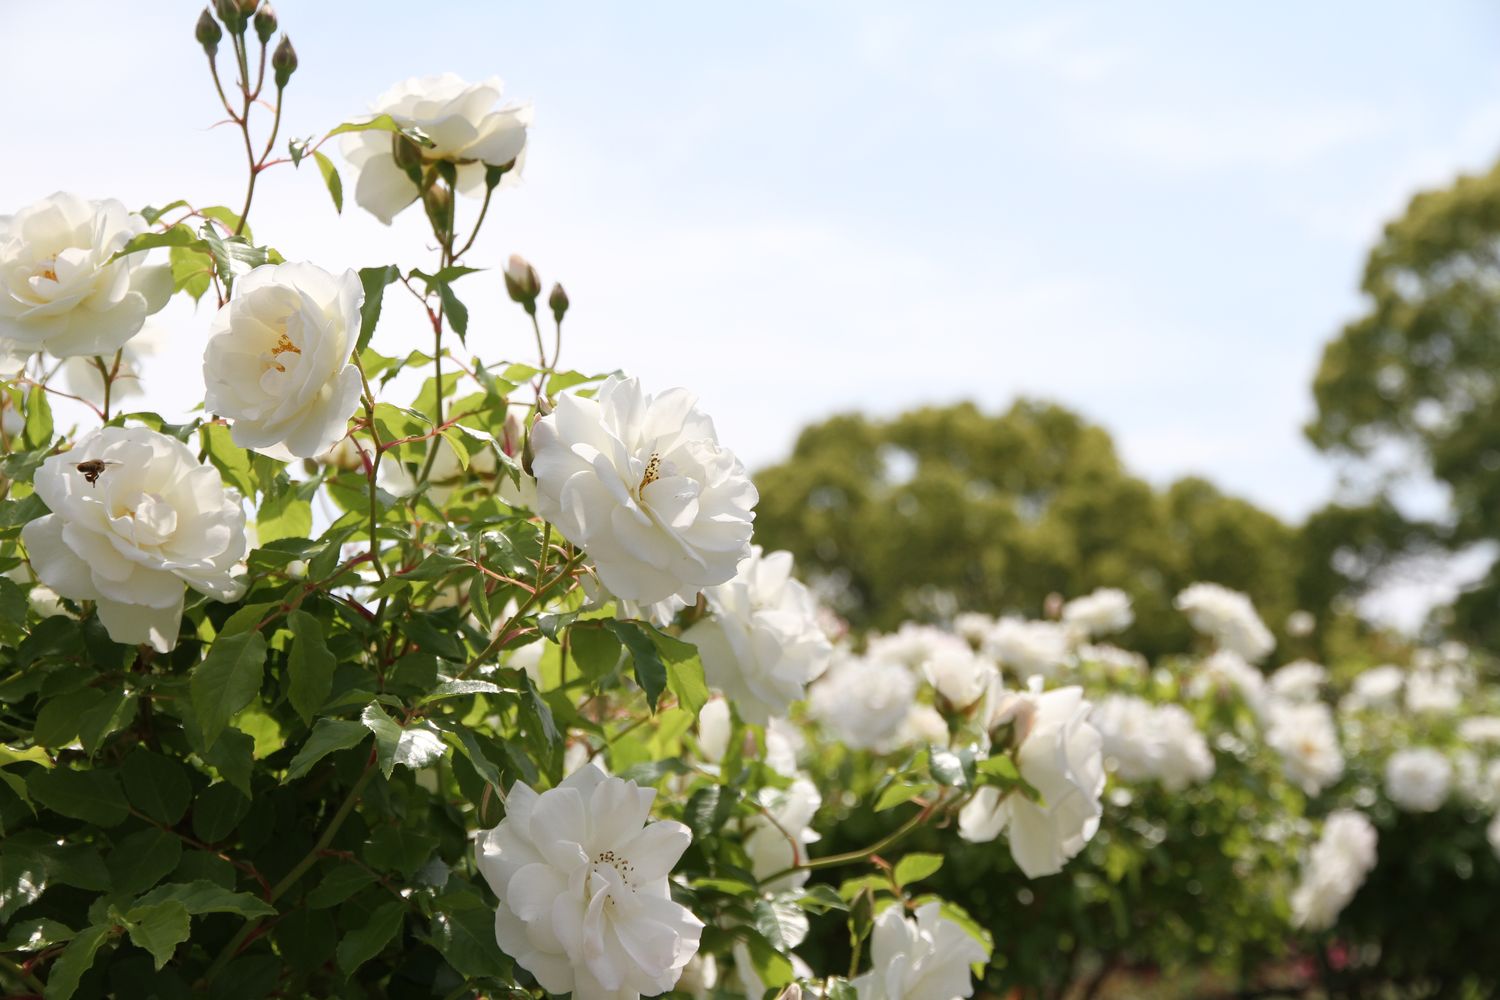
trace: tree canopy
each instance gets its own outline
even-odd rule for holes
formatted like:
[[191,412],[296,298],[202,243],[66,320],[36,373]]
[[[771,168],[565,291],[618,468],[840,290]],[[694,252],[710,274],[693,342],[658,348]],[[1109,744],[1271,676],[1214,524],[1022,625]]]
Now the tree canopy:
[[[1341,586],[1304,560],[1301,530],[1199,478],[1186,478],[1159,490],[1125,468],[1107,431],[1058,404],[1023,398],[1002,415],[987,414],[972,403],[922,408],[885,421],[847,413],[804,429],[787,461],[758,473],[762,499],[757,528],[764,545],[790,549],[855,628],[889,628],[909,616],[940,618],[959,610],[1039,615],[1051,594],[1073,597],[1101,586],[1119,587],[1131,595],[1138,617],[1129,641],[1146,653],[1186,649],[1192,637],[1171,604],[1176,592],[1196,580],[1210,580],[1250,593],[1268,623],[1282,636],[1287,615],[1301,607],[1322,615]],[[1303,593],[1320,599],[1314,607],[1302,603]]]
[[[1500,168],[1480,176],[1462,176],[1448,188],[1416,194],[1403,216],[1390,223],[1368,257],[1361,284],[1368,308],[1326,346],[1313,388],[1318,410],[1306,433],[1319,448],[1377,471],[1375,500],[1356,517],[1366,549],[1353,571],[1366,580],[1397,557],[1431,549],[1454,551],[1500,539]],[[1390,473],[1393,455],[1407,470],[1421,468],[1450,490],[1449,516],[1429,522],[1403,519],[1388,498],[1398,477]],[[1491,643],[1500,638],[1500,564],[1494,564],[1484,580],[1456,601],[1451,628],[1460,637]]]

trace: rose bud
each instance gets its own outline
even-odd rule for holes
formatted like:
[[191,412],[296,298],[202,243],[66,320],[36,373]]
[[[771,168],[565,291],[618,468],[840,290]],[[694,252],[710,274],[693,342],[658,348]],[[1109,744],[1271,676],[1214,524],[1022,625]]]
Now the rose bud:
[[521,255],[512,255],[505,268],[504,279],[507,290],[512,300],[523,305],[528,313],[534,313],[536,300],[541,292],[541,280],[535,269]]
[[548,303],[553,313],[556,322],[560,324],[570,304],[568,297],[561,283],[555,283],[548,299]]
[[277,30],[278,21],[273,7],[267,2],[254,14],[253,23],[256,34],[262,45],[266,45]]
[[222,37],[222,30],[206,7],[200,15],[196,24],[195,31],[196,39],[210,58],[215,56],[219,42]]
[[272,57],[272,66],[274,71],[276,84],[278,89],[284,88],[287,82],[298,66],[297,57],[288,37],[284,35],[274,51]]

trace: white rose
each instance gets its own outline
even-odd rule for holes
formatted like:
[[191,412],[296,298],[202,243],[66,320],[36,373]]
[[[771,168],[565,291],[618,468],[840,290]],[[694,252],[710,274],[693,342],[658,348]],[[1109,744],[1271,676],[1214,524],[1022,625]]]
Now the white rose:
[[1467,743],[1475,743],[1500,745],[1500,716],[1486,715],[1469,717],[1458,724],[1458,734],[1461,740]]
[[[216,469],[199,463],[192,450],[178,440],[144,428],[105,427],[82,437],[71,451],[48,458],[34,475],[35,490],[52,513],[27,524],[21,533],[35,574],[65,598],[95,601],[99,616],[113,641],[127,644],[148,643],[166,653],[177,643],[186,586],[221,601],[237,601],[245,586],[231,574],[246,552],[245,519],[238,494],[225,488]],[[77,464],[95,461],[105,462],[95,484],[88,483]]]
[[500,900],[495,926],[499,947],[533,975],[550,994],[573,993],[578,999],[650,997],[673,988],[686,964],[697,951],[703,923],[670,897],[668,877],[692,838],[687,826],[672,821],[647,822],[655,791],[603,773],[593,765],[581,767],[558,786],[540,794],[517,781],[506,800],[506,816],[497,827],[481,834],[476,844],[477,866]]
[[144,266],[145,253],[132,254],[110,264],[110,258],[147,227],[145,221],[116,200],[88,201],[61,191],[9,216],[0,216],[0,374],[18,371],[28,356],[44,350],[59,358],[111,355],[142,329],[146,316],[163,308],[173,289],[169,266]]
[[[751,870],[757,879],[762,879],[808,860],[806,846],[820,839],[810,826],[823,801],[817,787],[805,777],[797,777],[787,789],[762,788],[757,798],[770,817],[759,813],[747,821],[744,848],[751,861]],[[811,872],[800,870],[762,886],[762,891],[779,892],[800,887],[808,881]]]
[[1269,724],[1266,734],[1266,743],[1280,755],[1287,777],[1309,795],[1315,795],[1338,780],[1344,772],[1345,762],[1339,743],[1337,729],[1331,712],[1325,704],[1315,701],[1306,703],[1273,702],[1269,712]]
[[1013,701],[1029,708],[1030,724],[1017,727],[1027,731],[1015,755],[1020,775],[1041,793],[1042,802],[1034,802],[1019,794],[1002,795],[995,786],[982,786],[960,813],[960,835],[971,842],[987,842],[1007,830],[1013,858],[1029,878],[1056,873],[1085,846],[1097,831],[1102,813],[1100,797],[1105,782],[1101,734],[1087,721],[1091,707],[1078,686],[1043,692],[1033,690],[1015,695]]
[[1453,774],[1452,763],[1441,753],[1429,746],[1397,751],[1387,761],[1384,776],[1384,788],[1387,796],[1398,808],[1413,812],[1434,812],[1444,804],[1451,786]]
[[1198,729],[1191,714],[1179,704],[1165,704],[1157,707],[1154,714],[1155,723],[1165,749],[1157,766],[1157,779],[1167,791],[1179,791],[1191,784],[1207,781],[1215,773],[1215,760],[1204,736]]
[[728,702],[721,698],[713,698],[703,705],[698,718],[698,744],[701,755],[707,763],[718,764],[727,752],[733,728]]
[[734,580],[703,591],[714,616],[698,621],[685,632],[684,638],[698,647],[709,685],[724,693],[746,721],[763,726],[771,717],[784,715],[791,703],[804,699],[807,684],[825,670],[833,651],[818,621],[816,602],[805,586],[792,577],[793,558],[787,551],[764,555],[759,546],[752,546],[750,558],[741,563]]
[[1328,815],[1319,839],[1310,851],[1303,868],[1301,879],[1291,898],[1294,926],[1313,931],[1324,930],[1333,925],[1338,915],[1355,895],[1376,863],[1377,832],[1363,813],[1351,810],[1338,810]]
[[1265,689],[1265,680],[1260,671],[1246,662],[1239,654],[1229,650],[1219,650],[1204,660],[1193,674],[1188,685],[1189,693],[1194,697],[1221,696],[1236,692],[1257,715],[1263,715],[1267,708],[1268,700]]
[[1072,662],[1072,636],[1068,628],[1055,622],[1022,620],[1017,618],[1003,618],[995,624],[985,639],[984,650],[1016,675],[1024,679],[1034,676],[1052,677]]
[[1297,702],[1308,702],[1317,700],[1322,686],[1328,680],[1328,672],[1322,665],[1306,660],[1296,660],[1279,668],[1271,674],[1268,685],[1272,695],[1283,700]]
[[1178,704],[1154,706],[1140,698],[1123,695],[1109,695],[1102,699],[1091,712],[1089,720],[1101,733],[1103,756],[1120,779],[1128,782],[1159,781],[1168,791],[1179,791],[1191,784],[1207,780],[1215,771],[1214,758],[1191,715]]
[[929,901],[916,909],[915,919],[907,918],[899,904],[889,906],[877,917],[872,933],[870,949],[872,969],[850,982],[859,1000],[955,1000],[973,995],[971,965],[988,962],[989,950],[958,924],[941,916],[941,903]]
[[1129,627],[1135,621],[1130,598],[1125,592],[1114,588],[1100,588],[1088,595],[1066,602],[1062,612],[1062,621],[1092,636],[1121,631]]
[[1217,584],[1200,582],[1189,586],[1175,598],[1176,605],[1187,617],[1195,629],[1214,638],[1223,649],[1233,652],[1253,663],[1264,659],[1274,648],[1275,640],[1257,614],[1248,596]]
[[939,649],[922,664],[922,671],[929,684],[954,710],[962,711],[976,704],[989,691],[998,669],[964,645],[958,644]]
[[[504,90],[500,79],[492,77],[480,83],[467,83],[452,73],[410,79],[397,84],[373,102],[374,115],[389,115],[400,127],[420,129],[434,144],[430,147],[417,147],[424,162],[446,161],[457,164],[457,187],[464,194],[481,194],[484,189],[486,167],[516,164],[505,176],[506,183],[519,177],[532,113],[530,105],[495,106]],[[345,134],[342,147],[345,158],[356,168],[355,200],[385,224],[420,195],[419,188],[395,161],[394,143],[406,141],[385,130],[367,130]]]
[[894,633],[871,636],[866,644],[867,654],[872,658],[900,662],[915,671],[921,671],[925,662],[945,652],[968,652],[967,642],[958,636],[930,625],[906,622]]
[[1341,707],[1348,712],[1371,708],[1392,708],[1396,706],[1405,681],[1405,672],[1398,666],[1386,664],[1367,669],[1355,677],[1350,690],[1341,703]]
[[605,381],[592,399],[570,394],[560,397],[553,412],[538,421],[532,433],[533,469],[537,482],[537,511],[591,557],[602,585],[619,598],[649,605],[676,596],[691,605],[701,589],[732,580],[739,564],[748,554],[757,493],[740,462],[719,444],[711,420],[697,409],[695,398],[685,390],[673,389],[654,397],[642,393],[637,379],[615,375]]
[[359,404],[362,379],[349,357],[358,337],[363,290],[357,273],[351,270],[337,277],[311,264],[293,263],[257,267],[237,282],[235,299],[217,311],[203,361],[207,410],[232,420],[232,440],[241,447],[262,450],[282,445],[295,457],[310,458],[328,451],[345,436],[348,420]]
[[[115,374],[110,383],[111,404],[117,407],[124,401],[141,398],[145,395],[141,382],[143,365],[146,359],[160,353],[166,342],[165,330],[158,326],[147,326],[121,348],[118,366],[110,358],[105,361]],[[104,395],[104,375],[89,357],[68,358],[60,367],[59,374],[65,387],[70,393],[97,404],[102,403]]]
[[838,661],[812,689],[810,710],[813,716],[825,725],[840,742],[853,749],[884,751],[897,745],[916,694],[916,680],[902,663],[883,659],[847,657]]
[[1464,680],[1460,673],[1450,667],[1438,669],[1413,671],[1407,678],[1405,692],[1406,707],[1410,712],[1449,715],[1456,713],[1462,707]]

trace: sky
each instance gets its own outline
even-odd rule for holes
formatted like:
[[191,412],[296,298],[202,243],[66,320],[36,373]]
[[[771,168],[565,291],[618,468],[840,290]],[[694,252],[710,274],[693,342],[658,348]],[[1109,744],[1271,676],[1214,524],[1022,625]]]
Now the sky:
[[[1158,4],[781,2],[717,4],[283,2],[277,8],[302,66],[288,88],[283,135],[311,136],[356,116],[397,79],[444,71],[504,78],[507,96],[536,105],[524,184],[503,193],[468,260],[493,269],[457,286],[471,309],[470,350],[529,361],[535,351],[525,316],[504,297],[497,267],[518,252],[570,292],[563,365],[601,372],[625,367],[651,388],[686,385],[698,393],[726,443],[754,469],[786,455],[800,426],[851,408],[881,414],[968,398],[999,412],[1021,393],[1058,400],[1108,427],[1130,468],[1159,484],[1194,473],[1293,519],[1335,495],[1339,471],[1301,438],[1321,346],[1361,309],[1357,283],[1366,251],[1415,190],[1488,167],[1500,152],[1500,9],[1485,3]],[[10,100],[0,213],[62,189],[139,206],[176,200],[239,205],[245,166],[236,131],[214,127],[216,100],[193,35],[194,4],[0,0],[0,85]],[[315,171],[281,166],[262,175],[251,220],[258,241],[332,269],[395,263],[431,267],[434,256],[416,208],[387,228],[351,203],[337,215]],[[201,400],[200,348],[211,311],[176,303],[156,321],[170,346],[148,371],[155,408],[180,413]],[[389,354],[430,343],[420,315],[397,305],[373,345]]]

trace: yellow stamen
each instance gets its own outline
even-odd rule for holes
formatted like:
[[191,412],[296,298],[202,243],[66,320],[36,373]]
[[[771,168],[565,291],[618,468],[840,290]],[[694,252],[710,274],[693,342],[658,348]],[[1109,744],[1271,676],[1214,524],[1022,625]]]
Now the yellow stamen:
[[638,487],[638,494],[644,491],[646,487],[659,478],[661,463],[661,456],[657,453],[653,453],[649,459],[642,478]]

